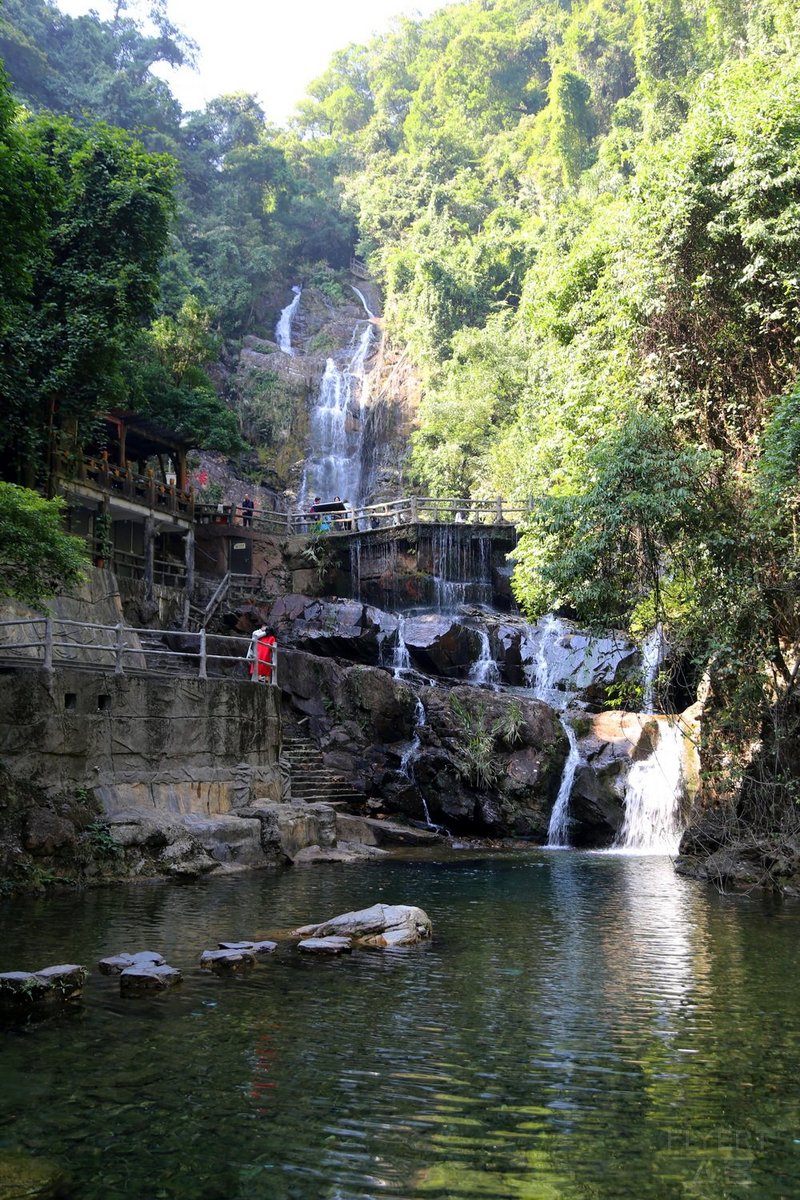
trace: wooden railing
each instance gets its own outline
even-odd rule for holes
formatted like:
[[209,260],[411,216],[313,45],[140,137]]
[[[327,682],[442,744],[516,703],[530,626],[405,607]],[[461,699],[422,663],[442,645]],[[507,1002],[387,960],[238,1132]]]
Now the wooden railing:
[[[36,665],[51,673],[56,666],[78,667],[121,675],[165,674],[206,679],[212,677],[250,679],[250,665],[246,658],[252,639],[230,635],[210,638],[203,627],[195,633],[134,628],[120,623],[114,626],[73,621],[51,617],[37,617],[28,619],[0,622],[0,661],[20,665]],[[277,651],[273,652],[271,678],[258,680],[274,686],[277,681]],[[152,645],[154,641],[172,638],[175,644]],[[16,628],[25,640],[14,640],[11,633]]]
[[64,462],[59,464],[58,473],[65,480],[73,480],[154,510],[167,512],[190,520],[194,518],[195,503],[193,490],[179,489],[176,485],[159,482],[151,472],[144,476],[133,473],[130,467],[122,468],[111,464],[106,457],[85,457],[78,462],[77,472],[67,470]]
[[287,513],[257,510],[251,513],[235,505],[196,505],[196,518],[201,523],[214,523],[252,529],[280,536],[299,534],[348,534],[398,526],[417,524],[441,524],[489,526],[513,526],[531,512],[530,506],[507,506],[502,498],[484,501],[450,498],[409,497],[365,506],[346,506],[344,511],[328,513],[299,512]]

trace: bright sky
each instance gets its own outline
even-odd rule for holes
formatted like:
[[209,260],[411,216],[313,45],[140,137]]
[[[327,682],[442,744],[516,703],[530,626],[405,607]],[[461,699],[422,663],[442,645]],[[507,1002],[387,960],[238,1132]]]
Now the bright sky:
[[[449,0],[280,0],[169,0],[169,17],[199,45],[198,71],[162,71],[185,110],[196,109],[217,95],[237,91],[255,92],[259,97],[269,121],[282,125],[305,93],[306,86],[324,71],[333,53],[353,42],[361,43],[388,29],[393,19],[398,16],[426,16],[447,4]],[[113,9],[112,0],[56,0],[61,10],[75,16],[93,9],[106,18]]]

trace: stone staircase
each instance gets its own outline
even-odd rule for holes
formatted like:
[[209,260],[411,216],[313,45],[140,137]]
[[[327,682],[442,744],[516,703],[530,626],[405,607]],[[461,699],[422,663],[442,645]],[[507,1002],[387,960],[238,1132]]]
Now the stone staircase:
[[282,757],[288,765],[291,783],[292,800],[310,803],[317,802],[360,808],[366,804],[366,797],[343,777],[324,765],[321,752],[309,738],[296,736],[284,736],[282,743]]

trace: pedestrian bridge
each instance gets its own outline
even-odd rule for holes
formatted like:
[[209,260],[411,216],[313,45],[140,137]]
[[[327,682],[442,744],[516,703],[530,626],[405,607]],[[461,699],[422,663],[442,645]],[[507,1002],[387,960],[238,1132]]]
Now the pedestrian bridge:
[[514,527],[531,512],[530,506],[510,506],[500,497],[487,501],[453,498],[437,498],[412,496],[365,506],[322,504],[316,512],[277,512],[256,510],[251,516],[236,505],[196,505],[196,517],[202,524],[210,522],[250,527],[254,530],[278,536],[345,536],[377,530],[416,525],[444,525],[500,528]]

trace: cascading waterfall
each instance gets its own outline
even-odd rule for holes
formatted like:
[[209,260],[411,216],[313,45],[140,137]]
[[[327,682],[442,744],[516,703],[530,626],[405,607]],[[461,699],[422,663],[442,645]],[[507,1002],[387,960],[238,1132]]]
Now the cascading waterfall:
[[[651,754],[632,765],[627,777],[624,798],[625,818],[614,848],[639,853],[677,855],[683,830],[682,817],[682,800],[685,792],[684,761],[684,736],[677,721],[662,717],[657,719],[657,741]],[[660,623],[642,643],[642,712],[648,715],[653,713],[658,669],[668,653],[668,645]]]
[[569,802],[576,772],[580,762],[580,757],[577,742],[577,736],[571,724],[566,718],[562,717],[562,724],[569,742],[569,752],[565,763],[558,794],[549,820],[547,847],[561,849],[569,847]]
[[288,355],[293,356],[294,352],[291,342],[291,332],[293,319],[300,302],[302,289],[296,285],[291,288],[294,295],[293,300],[281,312],[275,331],[275,337],[280,350]]
[[660,622],[644,640],[641,647],[642,661],[642,712],[649,713],[654,712],[655,690],[659,667],[667,655],[667,642]]
[[[404,639],[405,617],[399,614],[392,667],[394,679],[399,679],[412,668],[409,652]],[[422,724],[424,724],[424,708],[423,711],[423,719]],[[418,705],[422,703],[418,700]]]
[[432,572],[434,587],[434,605],[439,612],[453,612],[466,603],[491,604],[491,539],[485,535],[476,534],[468,527],[442,524],[433,529],[431,539]]
[[685,786],[683,767],[683,734],[677,721],[660,718],[658,722],[658,740],[653,751],[648,757],[634,763],[629,771],[624,797],[625,819],[614,849],[637,853],[677,855],[683,829],[681,818],[681,803]]
[[555,687],[556,680],[564,674],[563,667],[564,661],[570,654],[561,647],[563,632],[562,623],[553,614],[548,614],[542,620],[538,628],[526,637],[524,646],[527,656],[524,666],[526,677],[535,697],[560,710],[566,707],[570,699],[570,693]]
[[375,315],[370,309],[364,296],[360,289],[353,285],[350,285],[352,289],[358,297],[364,309],[367,316],[370,320],[374,319]]
[[[400,766],[401,772],[412,782],[414,778],[413,765],[419,756],[421,748],[421,739],[418,731],[426,725],[426,714],[424,706],[420,698],[416,696],[415,720],[413,737],[403,752]],[[424,798],[423,802],[427,823],[431,824],[430,818]]]
[[372,344],[373,332],[371,323],[359,322],[354,331],[349,363],[341,370],[333,358],[328,358],[316,404],[311,414],[308,456],[304,468],[298,501],[301,507],[306,507],[316,494],[329,503],[337,495],[354,506],[361,501],[361,452],[363,433],[365,363]]
[[486,630],[482,628],[477,630],[480,640],[480,649],[478,657],[471,667],[468,676],[468,682],[475,685],[489,685],[499,690],[500,679],[499,668],[492,654],[490,641]]

